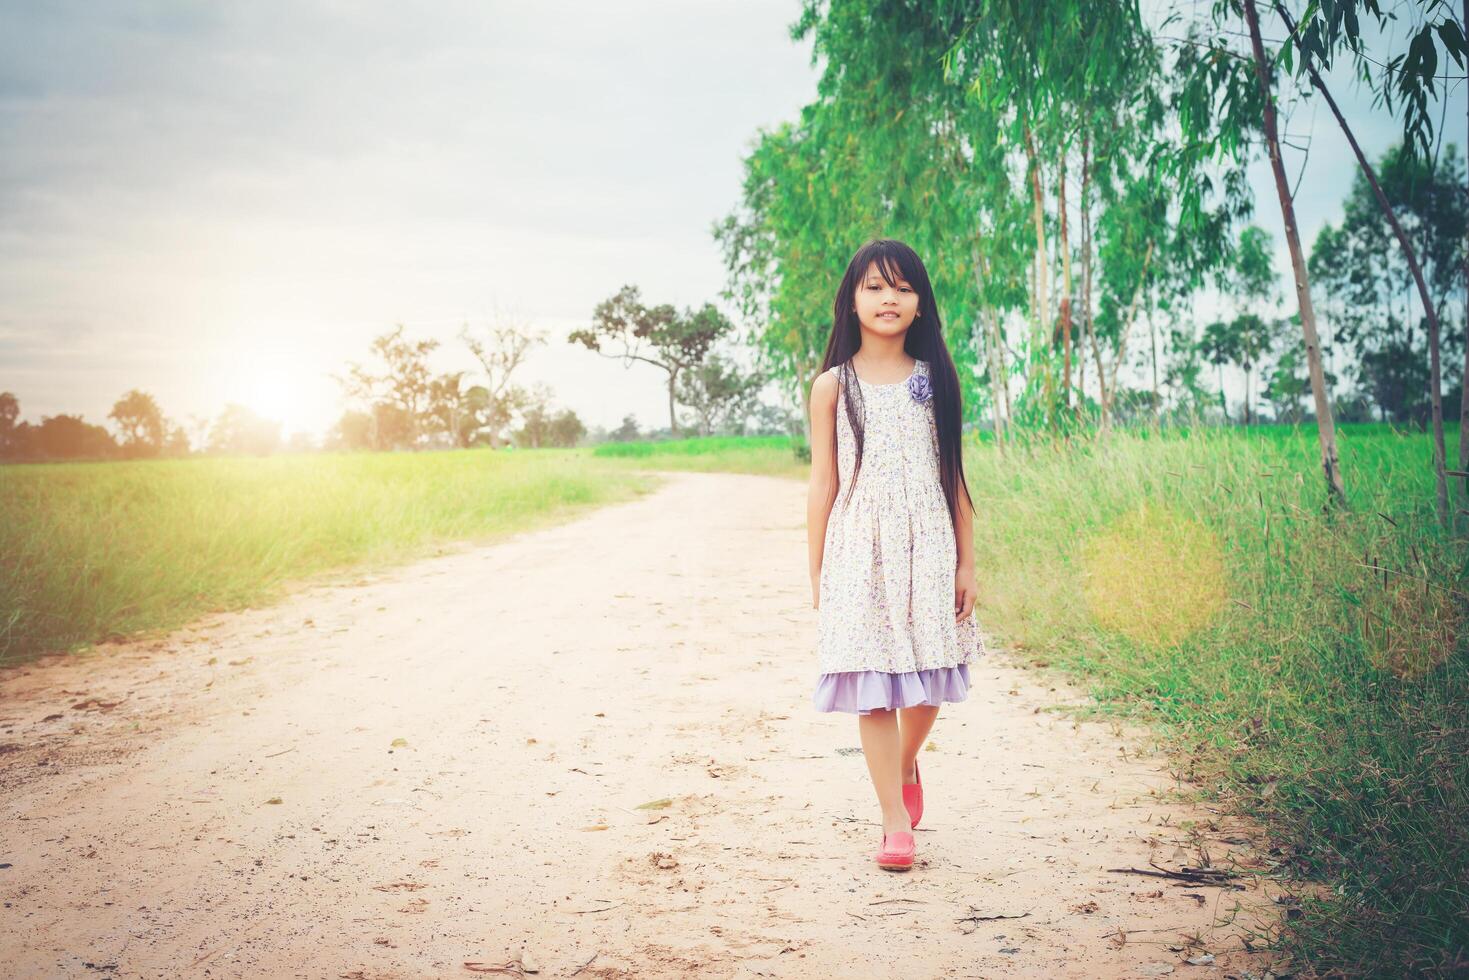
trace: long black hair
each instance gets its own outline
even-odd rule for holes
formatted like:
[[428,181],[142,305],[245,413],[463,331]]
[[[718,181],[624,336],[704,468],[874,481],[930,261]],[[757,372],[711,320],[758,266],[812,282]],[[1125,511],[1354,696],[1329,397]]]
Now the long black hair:
[[895,287],[901,278],[917,290],[919,315],[912,323],[904,336],[904,352],[928,363],[938,441],[940,480],[952,521],[957,529],[959,488],[973,504],[963,475],[961,433],[962,413],[958,374],[944,341],[941,320],[927,271],[916,252],[904,242],[886,238],[871,240],[858,249],[848,266],[835,295],[832,327],[820,371],[836,368],[842,379],[844,409],[855,438],[856,459],[851,482],[847,490],[848,501],[861,468],[864,440],[862,393],[850,361],[861,345],[860,320],[854,308],[857,288],[864,279],[869,265],[875,262],[884,280]]

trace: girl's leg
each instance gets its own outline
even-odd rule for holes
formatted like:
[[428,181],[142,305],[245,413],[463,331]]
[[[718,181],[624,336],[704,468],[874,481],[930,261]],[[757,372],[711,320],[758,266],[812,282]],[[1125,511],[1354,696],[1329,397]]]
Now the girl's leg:
[[918,705],[898,710],[901,744],[902,784],[913,785],[916,781],[916,757],[926,740],[939,713],[939,705]]
[[883,833],[888,834],[900,831],[911,832],[911,820],[903,803],[901,789],[901,753],[897,713],[888,709],[880,709],[858,717],[860,739],[869,771],[882,811]]

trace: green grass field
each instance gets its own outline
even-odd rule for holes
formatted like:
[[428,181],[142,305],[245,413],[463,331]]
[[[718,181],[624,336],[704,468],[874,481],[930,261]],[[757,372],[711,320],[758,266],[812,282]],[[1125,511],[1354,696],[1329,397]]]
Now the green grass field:
[[4,520],[0,522],[0,665],[46,652],[78,649],[113,636],[177,627],[204,613],[267,603],[292,584],[321,573],[377,567],[427,554],[448,541],[480,542],[566,518],[593,506],[623,500],[654,488],[656,478],[594,462],[586,450],[474,451],[409,454],[343,454],[0,466]]
[[791,439],[783,436],[765,437],[726,437],[692,438],[659,442],[606,443],[595,448],[592,453],[597,459],[631,466],[681,470],[741,472],[806,479],[810,465],[800,462],[791,451]]
[[[966,470],[976,505],[975,542],[983,624],[1023,656],[1091,688],[1099,711],[1146,721],[1212,798],[1260,817],[1276,838],[1283,872],[1331,886],[1287,921],[1281,944],[1305,962],[1351,975],[1397,976],[1448,967],[1469,944],[1469,739],[1465,543],[1442,532],[1433,518],[1429,439],[1382,426],[1343,426],[1339,439],[1351,510],[1324,510],[1314,428],[1117,431],[1105,439],[1037,440],[1005,451],[987,442],[968,451]],[[590,450],[314,456],[0,468],[7,518],[0,527],[5,574],[0,586],[4,655],[12,659],[139,629],[169,628],[204,612],[261,603],[308,575],[419,556],[450,540],[485,540],[648,490],[656,480],[639,469],[733,470],[803,480],[808,472],[784,437],[609,445]]]

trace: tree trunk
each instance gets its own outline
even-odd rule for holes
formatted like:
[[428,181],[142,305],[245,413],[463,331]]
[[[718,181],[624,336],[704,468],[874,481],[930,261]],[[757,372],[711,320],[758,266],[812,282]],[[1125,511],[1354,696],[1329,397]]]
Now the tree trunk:
[[[1446,449],[1443,428],[1440,331],[1438,311],[1431,297],[1418,260],[1416,251],[1381,188],[1373,168],[1361,149],[1341,111],[1309,57],[1303,56],[1303,63],[1315,88],[1320,92],[1340,126],[1379,205],[1402,249],[1409,266],[1427,320],[1430,358],[1430,393],[1438,514],[1441,525],[1447,528],[1450,524],[1446,472]],[[1296,25],[1286,9],[1276,0],[1275,7],[1291,34],[1295,35]],[[1464,436],[1461,430],[1461,451]]]
[[1091,329],[1092,347],[1097,370],[1099,393],[1100,417],[1100,425],[1103,430],[1108,429],[1110,420],[1109,415],[1110,404],[1105,372],[1101,355],[1101,347],[1094,330]]
[[1024,132],[1025,147],[1030,170],[1033,204],[1033,218],[1036,236],[1034,301],[1035,347],[1031,356],[1032,365],[1037,363],[1037,354],[1041,355],[1044,374],[1046,413],[1050,417],[1050,346],[1052,333],[1048,320],[1049,310],[1048,273],[1044,232],[1044,206],[1040,174],[1040,161],[1036,155],[1031,133],[1027,125]]
[[991,326],[991,332],[998,361],[1001,383],[1001,391],[1004,401],[1004,413],[1008,432],[1013,415],[1008,380],[1008,369],[1001,321],[998,311],[991,306],[988,310]]
[[809,448],[811,444],[811,423],[810,390],[815,380],[815,370],[819,365],[803,361],[795,365],[797,392],[796,403],[802,407],[802,428],[804,441]]
[[[1081,317],[1083,333],[1082,344],[1087,336],[1094,336],[1091,313],[1092,276],[1091,269],[1090,176],[1089,132],[1084,132],[1082,154],[1082,180],[1080,204],[1080,234],[1082,254],[1082,304]],[[1078,351],[1079,370],[1078,385],[1078,417],[1084,400],[1086,362],[1083,348]]]
[[[1141,298],[1147,274],[1155,248],[1155,243],[1150,240],[1146,253],[1140,276],[1126,314],[1119,327],[1120,334],[1109,387],[1113,400],[1118,387],[1117,379],[1120,372],[1120,368],[1124,362],[1128,339]],[[1111,405],[1110,400],[1104,404],[1104,419],[1109,412]],[[1102,363],[1098,352],[1098,367],[1100,376]]]
[[1063,406],[1069,410],[1071,405],[1072,291],[1072,272],[1067,219],[1066,192],[1066,155],[1064,149],[1061,154],[1058,169],[1058,192],[1059,232],[1063,274],[1063,291],[1060,303],[1060,317],[1063,340]]
[[1161,413],[1161,399],[1158,380],[1158,359],[1156,326],[1154,320],[1152,303],[1150,301],[1147,313],[1150,339],[1151,353],[1153,405],[1155,422],[1159,420]]
[[668,390],[668,400],[670,416],[670,437],[675,439],[679,437],[676,419],[675,408],[675,398],[674,394],[677,371],[669,371]]
[[[1007,386],[1005,382],[1003,350],[997,315],[992,307],[981,299],[981,320],[987,329],[986,349],[991,383],[996,440],[1003,450],[1005,440],[1008,409]],[[974,267],[978,292],[983,295],[985,282],[989,276],[988,266],[982,254],[975,252]]]
[[1322,366],[1320,348],[1305,261],[1299,237],[1290,190],[1280,150],[1269,63],[1266,58],[1260,32],[1255,0],[1241,0],[1250,35],[1256,77],[1264,103],[1264,130],[1291,259],[1311,383],[1316,410],[1323,474],[1331,499],[1344,506],[1346,497],[1337,448],[1332,412]]
[[[1466,327],[1464,371],[1461,384],[1460,436],[1459,449],[1459,470],[1469,473],[1469,327]],[[1466,294],[1466,310],[1469,310],[1469,229],[1466,229],[1466,238],[1464,274]],[[1463,7],[1464,23],[1469,25],[1469,0],[1464,0]],[[1469,496],[1469,476],[1464,479],[1464,493]]]

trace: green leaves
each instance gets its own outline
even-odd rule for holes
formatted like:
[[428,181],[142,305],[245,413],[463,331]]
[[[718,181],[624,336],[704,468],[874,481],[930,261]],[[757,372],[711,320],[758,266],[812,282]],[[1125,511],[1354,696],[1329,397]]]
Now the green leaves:
[[1436,30],[1446,50],[1454,60],[1455,64],[1461,67],[1465,66],[1466,41],[1460,25],[1457,21],[1451,19],[1445,21],[1437,26]]
[[[1399,36],[1393,28],[1398,16],[1384,14],[1375,0],[1313,0],[1306,7],[1280,60],[1289,71],[1294,63],[1289,53],[1292,47],[1301,55],[1300,71],[1308,60],[1328,69],[1338,48],[1345,45],[1355,60],[1359,79],[1373,88],[1380,103],[1400,117],[1405,144],[1413,154],[1430,156],[1434,124],[1430,97],[1440,93],[1439,81],[1450,80],[1438,75],[1443,59],[1439,49],[1462,70],[1469,54],[1461,24],[1455,18],[1453,8],[1439,0],[1417,0],[1404,5],[1421,17],[1403,50],[1367,52],[1358,13],[1366,12],[1375,20],[1383,39],[1379,44],[1390,44]],[[1289,27],[1292,19],[1278,0],[1273,4],[1282,21]],[[1375,80],[1371,69],[1380,68]]]

